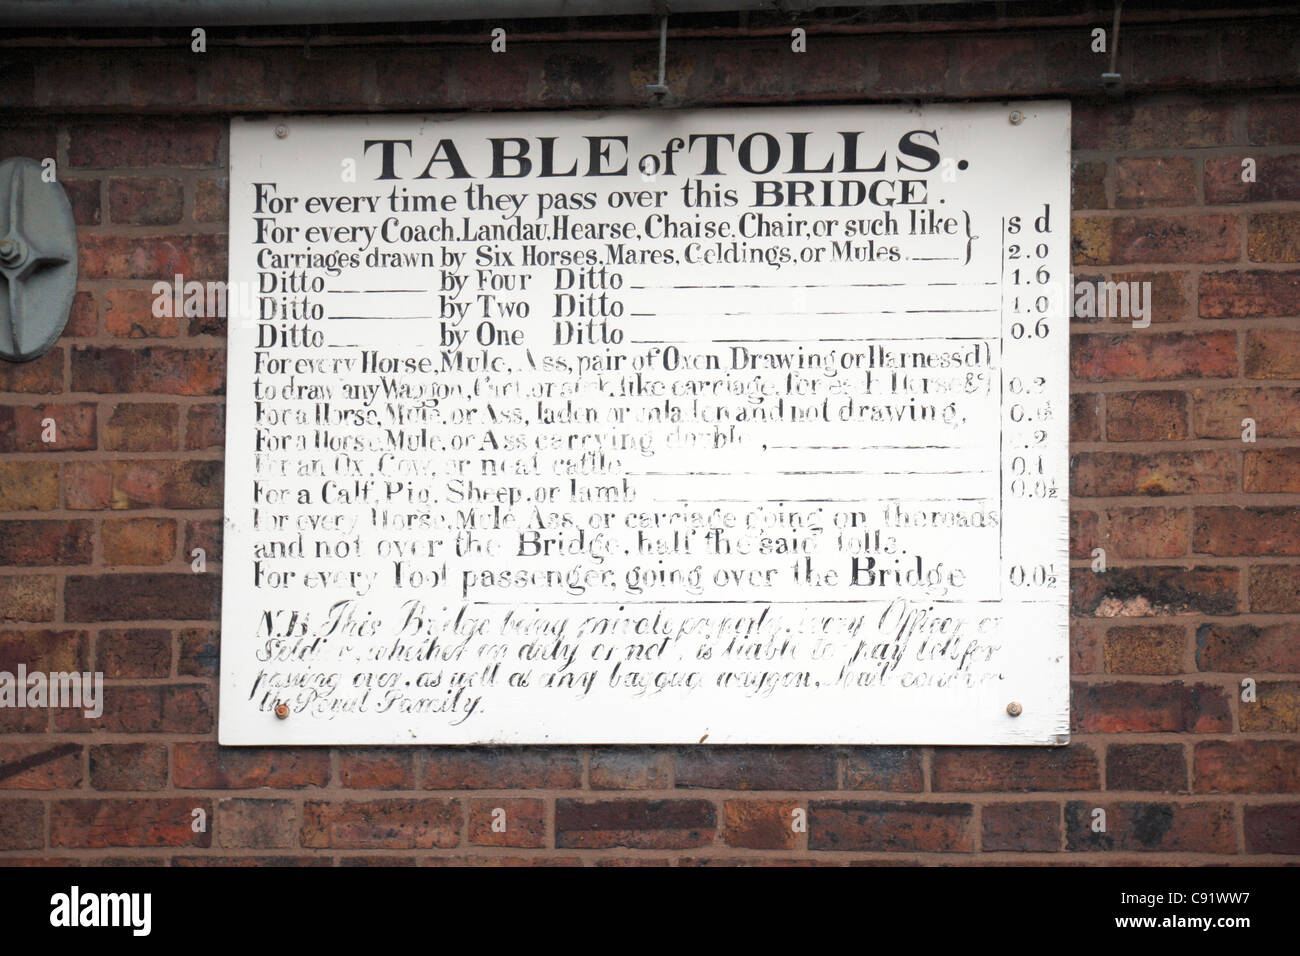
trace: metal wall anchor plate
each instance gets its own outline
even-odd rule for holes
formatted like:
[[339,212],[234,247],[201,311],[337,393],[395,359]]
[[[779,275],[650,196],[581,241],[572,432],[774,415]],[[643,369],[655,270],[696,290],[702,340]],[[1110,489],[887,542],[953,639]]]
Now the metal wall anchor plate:
[[43,181],[41,164],[29,158],[11,158],[0,162],[0,285],[0,358],[15,362],[29,361],[47,353],[61,334],[67,322],[76,288],[77,272],[76,228],[71,206],[60,183]]

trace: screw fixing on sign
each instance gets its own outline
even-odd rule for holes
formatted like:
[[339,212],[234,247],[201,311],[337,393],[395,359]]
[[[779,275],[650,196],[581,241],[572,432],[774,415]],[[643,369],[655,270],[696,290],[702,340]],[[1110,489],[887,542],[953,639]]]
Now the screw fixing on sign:
[[66,326],[76,288],[77,254],[75,221],[66,195],[59,183],[43,181],[41,164],[28,158],[12,158],[0,162],[0,304],[0,358],[15,362],[31,361],[47,353]]
[[1022,705],[1019,702],[1013,701],[1008,704],[1006,709],[1008,714],[1013,717],[1019,717],[1023,711]]
[[276,717],[283,720],[288,718],[290,710],[287,704],[281,703],[275,707],[275,713]]

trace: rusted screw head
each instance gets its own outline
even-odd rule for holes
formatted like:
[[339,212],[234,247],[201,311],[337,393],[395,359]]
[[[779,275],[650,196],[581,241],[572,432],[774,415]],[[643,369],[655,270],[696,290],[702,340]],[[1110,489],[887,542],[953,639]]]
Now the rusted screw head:
[[284,124],[278,124],[275,128],[275,135],[279,138],[286,138],[288,134],[288,127]]
[[1013,125],[1020,125],[1024,119],[1024,114],[1020,111],[1016,110],[1009,113],[1009,122]]
[[281,703],[276,706],[275,711],[276,717],[283,720],[289,716],[290,711],[288,705],[284,703]]
[[1008,704],[1006,709],[1008,714],[1013,717],[1017,717],[1020,716],[1023,710],[1022,706],[1019,702],[1013,701]]

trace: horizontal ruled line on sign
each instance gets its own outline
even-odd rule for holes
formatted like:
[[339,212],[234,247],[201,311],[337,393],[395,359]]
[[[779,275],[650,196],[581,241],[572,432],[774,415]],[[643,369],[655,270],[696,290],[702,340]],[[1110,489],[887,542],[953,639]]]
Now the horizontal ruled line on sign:
[[683,290],[749,288],[760,289],[807,288],[874,288],[897,287],[913,288],[919,285],[935,287],[958,287],[965,286],[974,287],[993,286],[999,283],[991,282],[958,283],[954,282],[902,283],[807,283],[767,284],[747,283],[725,284],[685,284],[663,285],[632,285],[628,288],[641,290],[654,289],[666,290],[671,289]]
[[[767,477],[773,475],[795,475],[799,476],[816,475],[872,476],[887,475],[965,475],[992,474],[996,472],[991,469],[957,470],[910,470],[880,471],[846,470],[782,470],[770,472],[739,472],[747,477]],[[630,477],[687,477],[734,476],[738,473],[717,471],[711,472],[694,471],[690,472],[627,472]]]
[[328,318],[335,320],[382,320],[386,321],[417,320],[424,320],[429,321],[433,319],[433,316],[329,316]]
[[348,290],[324,290],[329,294],[379,294],[402,293],[415,293],[426,294],[432,291],[427,289],[350,289]]

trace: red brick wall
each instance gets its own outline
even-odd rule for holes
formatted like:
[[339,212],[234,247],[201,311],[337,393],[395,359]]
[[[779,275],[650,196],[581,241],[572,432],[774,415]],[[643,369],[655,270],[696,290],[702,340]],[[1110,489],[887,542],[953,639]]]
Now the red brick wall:
[[[223,320],[153,318],[150,289],[155,280],[225,278],[227,115],[270,111],[644,106],[656,58],[652,31],[612,22],[514,25],[507,55],[488,54],[485,27],[396,28],[303,41],[303,31],[210,34],[207,54],[190,54],[188,30],[96,44],[53,34],[0,39],[0,156],[55,157],[79,223],[80,289],[65,335],[46,357],[22,366],[0,363],[0,669],[103,670],[108,686],[104,719],[89,722],[70,711],[0,709],[0,864],[55,860],[146,863],[603,862],[1275,862],[1300,859],[1300,163],[1299,20],[1244,15],[1235,22],[1137,11],[1124,29],[1120,60],[1129,96],[1110,101],[1098,93],[1105,59],[1089,50],[1091,27],[1110,23],[1106,15],[995,23],[809,26],[809,54],[789,53],[788,23],[718,17],[686,23],[670,44],[669,77],[676,105],[1058,96],[1074,100],[1075,276],[1153,282],[1152,326],[1084,319],[1073,325],[1071,426],[1073,739],[1067,748],[219,748],[215,741],[225,356]],[[188,554],[205,547],[209,572],[191,574]],[[792,809],[807,808],[807,833],[790,829]],[[40,441],[43,418],[58,422],[58,442]],[[1106,548],[1110,570],[1089,569],[1095,547]],[[1244,157],[1256,159],[1257,182],[1239,180]],[[498,806],[512,823],[505,835],[489,827]],[[1244,417],[1258,422],[1258,442],[1241,441]],[[1108,811],[1107,833],[1090,830],[1096,807]],[[1245,677],[1256,681],[1257,701],[1240,699]],[[206,832],[191,829],[194,808],[206,811]]]

